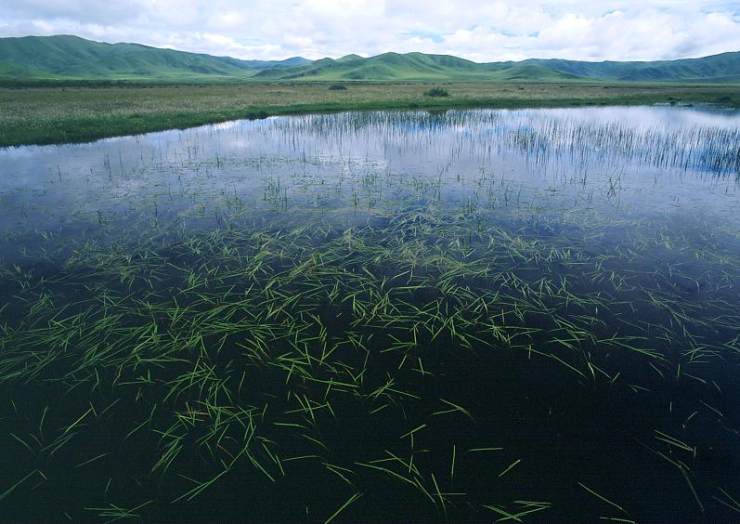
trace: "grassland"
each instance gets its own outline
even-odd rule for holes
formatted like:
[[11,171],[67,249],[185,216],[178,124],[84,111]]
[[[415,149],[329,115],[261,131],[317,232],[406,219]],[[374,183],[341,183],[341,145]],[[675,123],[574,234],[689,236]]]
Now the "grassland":
[[[258,83],[195,85],[58,85],[0,88],[0,146],[81,142],[107,137],[141,133],[174,128],[183,128],[228,120],[307,112],[384,109],[440,109],[466,107],[519,107],[675,103],[711,103],[740,108],[740,90],[734,85],[680,85],[556,83],[350,83],[348,90],[330,90],[327,83],[306,83]],[[429,88],[440,85],[449,91],[450,97],[432,98],[423,95]]]

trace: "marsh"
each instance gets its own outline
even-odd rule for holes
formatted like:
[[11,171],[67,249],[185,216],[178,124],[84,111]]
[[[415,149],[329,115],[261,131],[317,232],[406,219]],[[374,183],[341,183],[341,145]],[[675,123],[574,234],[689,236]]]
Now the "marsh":
[[0,404],[3,519],[13,522],[115,521],[386,522],[730,522],[740,514],[740,146],[740,112],[716,107],[611,106],[594,108],[353,112],[273,117],[67,145],[0,148]]

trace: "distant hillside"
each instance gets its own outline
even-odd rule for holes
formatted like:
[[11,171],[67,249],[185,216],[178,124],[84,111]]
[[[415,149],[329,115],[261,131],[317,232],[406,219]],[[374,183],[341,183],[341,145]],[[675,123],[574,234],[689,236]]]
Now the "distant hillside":
[[532,59],[518,62],[477,63],[452,56],[415,53],[404,54],[388,53],[368,58],[363,58],[353,55],[336,60],[324,59],[297,67],[261,71],[254,78],[277,80],[441,80],[545,81],[590,80],[641,82],[662,82],[671,81],[694,82],[740,82],[740,51],[703,58],[648,62],[594,62]]
[[617,62],[613,61],[595,62],[572,61],[555,59],[549,60],[527,60],[519,64],[531,64],[574,77],[604,80],[625,81],[693,81],[716,82],[735,82],[740,81],[740,52],[732,52],[702,58],[665,61],[639,62]]
[[452,56],[417,53],[400,54],[387,53],[367,58],[352,54],[338,59],[325,58],[314,62],[298,57],[277,61],[243,60],[155,48],[136,44],[109,44],[90,41],[78,37],[62,35],[45,37],[0,38],[0,80],[120,80],[143,81],[210,81],[243,80],[282,81],[290,80],[311,81],[407,81],[417,80],[436,81],[556,81],[695,82],[740,82],[740,51],[701,58],[646,62],[590,62],[555,59],[531,59],[518,62],[478,63]]
[[309,62],[302,58],[293,58],[283,61],[247,61],[226,57],[218,57],[125,43],[111,44],[90,41],[74,36],[61,35],[46,37],[0,38],[0,78],[25,80],[63,79],[80,80],[173,80],[245,79],[263,70],[285,67],[297,67]]
[[264,70],[257,74],[254,78],[280,80],[433,80],[538,80],[569,79],[572,75],[555,71],[535,65],[516,64],[503,66],[496,64],[481,64],[453,56],[416,53],[403,54],[387,53],[368,58],[351,55],[335,60],[327,58],[298,67],[275,70]]

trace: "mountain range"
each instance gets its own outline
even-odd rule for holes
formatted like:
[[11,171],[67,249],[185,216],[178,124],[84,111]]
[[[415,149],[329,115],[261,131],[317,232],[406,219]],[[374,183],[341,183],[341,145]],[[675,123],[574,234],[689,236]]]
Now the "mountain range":
[[326,58],[314,61],[299,57],[278,61],[245,60],[172,50],[128,43],[111,44],[96,42],[70,35],[0,38],[0,80],[21,82],[50,80],[192,82],[227,81],[537,81],[680,82],[725,83],[740,82],[740,52],[730,52],[702,58],[639,62],[602,61],[594,62],[557,59],[531,59],[520,61],[480,63],[452,56],[417,53],[387,53],[367,58],[356,55],[349,55],[338,59]]

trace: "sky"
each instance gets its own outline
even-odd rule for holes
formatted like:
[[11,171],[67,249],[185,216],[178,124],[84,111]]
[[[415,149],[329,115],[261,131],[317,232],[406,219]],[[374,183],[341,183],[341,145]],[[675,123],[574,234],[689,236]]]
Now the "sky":
[[337,57],[352,53],[369,56],[389,51],[451,54],[481,62],[533,58],[562,58],[588,60],[648,60],[696,57],[740,49],[740,0],[726,1],[690,0],[633,0],[615,1],[581,0],[536,1],[416,0],[95,0],[0,0],[0,36],[72,34],[104,42],[128,42],[249,59],[279,59],[295,56],[310,58]]

